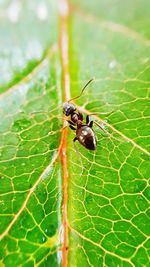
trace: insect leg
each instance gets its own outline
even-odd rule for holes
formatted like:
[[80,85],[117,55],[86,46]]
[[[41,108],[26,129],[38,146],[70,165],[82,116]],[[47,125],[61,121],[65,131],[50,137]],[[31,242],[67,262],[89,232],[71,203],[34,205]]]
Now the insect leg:
[[71,125],[68,126],[73,130],[76,130],[76,128],[75,128]]
[[108,135],[108,132],[98,123],[94,121],[94,122],[104,133]]
[[89,115],[87,115],[86,118],[86,124],[89,124]]
[[89,120],[89,115],[87,115],[86,118],[86,124],[88,124],[91,129],[93,125],[93,123],[94,122]]
[[77,139],[77,138],[76,136],[73,140],[74,143]]
[[113,113],[115,111],[111,110],[113,111],[103,112],[98,112],[90,113],[90,115],[99,115],[97,114],[102,115],[109,115]]
[[93,125],[93,121],[92,120],[89,124],[89,126],[91,129]]
[[68,123],[69,123],[74,126],[75,125],[72,121],[68,120],[67,119]]

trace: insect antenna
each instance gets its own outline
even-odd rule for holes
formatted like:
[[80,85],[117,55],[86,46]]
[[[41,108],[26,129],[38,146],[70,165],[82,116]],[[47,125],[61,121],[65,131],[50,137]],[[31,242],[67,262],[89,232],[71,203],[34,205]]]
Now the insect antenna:
[[81,97],[81,96],[86,88],[94,79],[93,78],[91,79],[86,83],[81,92],[80,95],[77,96],[69,100],[68,103],[73,100],[77,99],[77,98]]

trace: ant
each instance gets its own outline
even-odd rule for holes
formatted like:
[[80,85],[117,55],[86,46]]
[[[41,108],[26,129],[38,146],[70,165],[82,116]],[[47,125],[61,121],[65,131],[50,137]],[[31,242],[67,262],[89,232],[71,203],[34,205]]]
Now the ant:
[[83,122],[83,117],[82,113],[79,112],[74,104],[69,102],[80,97],[85,89],[93,80],[92,78],[91,80],[89,80],[83,88],[79,96],[73,98],[63,104],[63,112],[67,117],[70,116],[70,120],[68,120],[69,126],[72,130],[76,131],[76,137],[73,139],[74,143],[77,139],[81,145],[90,150],[96,150],[97,142],[95,134],[92,128],[93,126],[93,121],[90,121],[89,119],[89,115],[86,116],[86,123]]

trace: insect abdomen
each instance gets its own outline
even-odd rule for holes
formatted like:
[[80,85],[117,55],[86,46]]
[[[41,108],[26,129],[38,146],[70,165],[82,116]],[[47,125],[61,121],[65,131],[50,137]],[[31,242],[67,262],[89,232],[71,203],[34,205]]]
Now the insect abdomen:
[[86,126],[83,126],[79,128],[79,130],[78,128],[76,132],[77,136],[77,139],[80,143],[82,145],[88,149],[90,150],[94,150],[96,149],[96,145],[97,143],[95,135],[93,131],[90,127]]

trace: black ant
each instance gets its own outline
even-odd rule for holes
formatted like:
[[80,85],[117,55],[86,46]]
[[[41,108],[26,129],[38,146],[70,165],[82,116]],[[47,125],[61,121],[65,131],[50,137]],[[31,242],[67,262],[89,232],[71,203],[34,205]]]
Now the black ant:
[[[82,113],[79,112],[74,104],[69,102],[80,97],[85,89],[93,80],[92,78],[91,80],[89,80],[83,88],[80,95],[71,99],[63,104],[63,112],[67,117],[70,116],[70,120],[68,120],[69,126],[72,130],[76,130],[76,137],[73,139],[74,143],[77,139],[81,145],[90,150],[96,150],[97,142],[95,134],[92,128],[94,122],[89,120],[89,115],[86,116],[86,123],[83,123],[83,117]],[[75,127],[76,125],[76,129]]]

